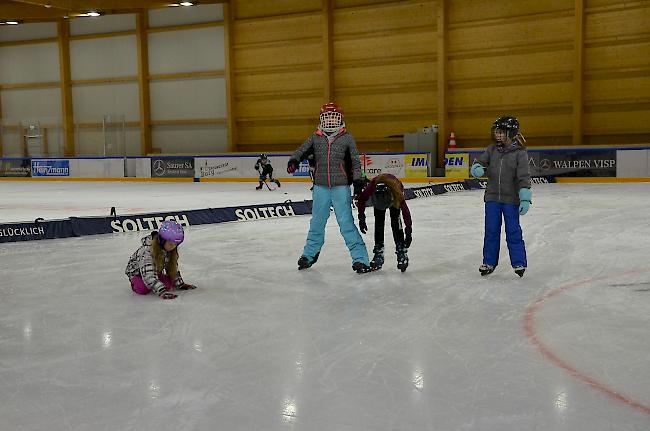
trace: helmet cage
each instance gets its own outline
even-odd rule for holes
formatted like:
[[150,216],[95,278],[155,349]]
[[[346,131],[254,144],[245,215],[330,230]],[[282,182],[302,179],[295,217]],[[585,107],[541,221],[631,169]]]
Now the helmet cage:
[[328,133],[332,133],[337,131],[343,127],[343,116],[341,112],[335,111],[325,111],[320,114],[320,129]]

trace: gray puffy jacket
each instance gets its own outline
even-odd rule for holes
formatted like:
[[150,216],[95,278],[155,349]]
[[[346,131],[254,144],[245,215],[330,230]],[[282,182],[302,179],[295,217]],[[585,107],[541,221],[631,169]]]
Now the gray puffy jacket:
[[520,145],[514,144],[506,150],[500,151],[495,144],[491,144],[487,148],[485,152],[479,157],[477,161],[486,168],[486,174],[489,179],[484,198],[484,202],[496,202],[514,204],[519,204],[519,197],[518,193],[521,188],[530,188],[531,184],[528,153],[526,149]]
[[[299,161],[306,158],[309,153],[313,151],[315,163],[314,180],[314,184],[326,187],[348,186],[353,180],[361,180],[361,163],[354,138],[344,128],[339,134],[334,137],[330,143],[326,134],[318,130],[311,135],[293,154],[291,158]],[[352,173],[353,179],[348,179],[349,173],[346,169],[346,154],[348,150],[351,161]]]

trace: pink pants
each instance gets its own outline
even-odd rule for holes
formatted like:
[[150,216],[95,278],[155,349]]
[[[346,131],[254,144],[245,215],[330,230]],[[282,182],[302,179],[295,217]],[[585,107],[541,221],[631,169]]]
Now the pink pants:
[[[133,291],[138,294],[143,295],[148,295],[151,291],[146,285],[141,276],[135,276],[131,278],[131,286]],[[170,277],[164,274],[160,274],[159,279],[165,286],[167,291],[172,291],[174,284]]]

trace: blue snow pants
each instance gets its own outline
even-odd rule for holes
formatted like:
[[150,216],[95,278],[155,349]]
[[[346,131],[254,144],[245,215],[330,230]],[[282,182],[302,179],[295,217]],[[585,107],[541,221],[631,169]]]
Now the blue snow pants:
[[515,204],[508,204],[496,202],[485,202],[485,231],[483,253],[483,263],[488,265],[497,266],[499,257],[502,217],[505,221],[506,242],[509,252],[512,267],[521,266],[527,267],[527,260],[526,256],[525,245],[519,220],[519,207]]
[[361,262],[369,266],[368,253],[364,242],[354,222],[351,204],[352,200],[349,186],[327,187],[315,185],[313,191],[313,198],[312,215],[309,232],[304,249],[303,255],[311,259],[321,250],[325,239],[325,229],[330,213],[330,207],[333,207],[340,231],[350,252],[353,262]]

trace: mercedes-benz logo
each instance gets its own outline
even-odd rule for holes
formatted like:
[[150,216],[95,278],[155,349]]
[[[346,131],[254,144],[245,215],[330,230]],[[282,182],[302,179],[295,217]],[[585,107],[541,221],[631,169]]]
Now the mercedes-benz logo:
[[542,159],[540,162],[540,168],[544,170],[546,170],[550,169],[551,165],[550,161],[547,159]]
[[163,160],[156,160],[154,163],[154,173],[159,176],[161,176],[165,173],[165,169],[164,165]]

